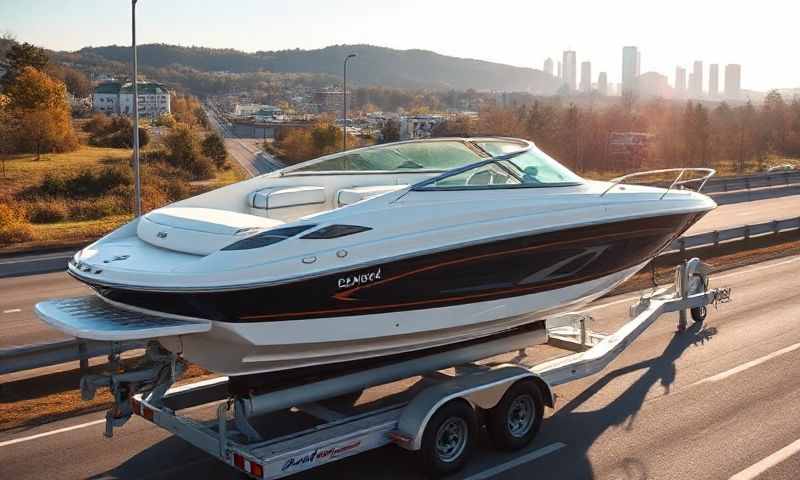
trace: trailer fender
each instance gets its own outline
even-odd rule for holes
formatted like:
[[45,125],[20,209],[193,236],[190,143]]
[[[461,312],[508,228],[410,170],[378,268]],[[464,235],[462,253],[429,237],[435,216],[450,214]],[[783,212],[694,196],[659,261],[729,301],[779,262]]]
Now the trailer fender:
[[427,388],[415,396],[404,409],[398,421],[397,430],[391,433],[392,440],[403,448],[410,450],[420,450],[423,433],[431,417],[445,404],[456,399],[465,399],[474,407],[489,409],[497,404],[511,385],[518,381],[528,379],[537,383],[541,390],[546,405],[552,407],[554,403],[553,393],[547,382],[529,369],[515,365],[502,365],[492,369],[457,377]]

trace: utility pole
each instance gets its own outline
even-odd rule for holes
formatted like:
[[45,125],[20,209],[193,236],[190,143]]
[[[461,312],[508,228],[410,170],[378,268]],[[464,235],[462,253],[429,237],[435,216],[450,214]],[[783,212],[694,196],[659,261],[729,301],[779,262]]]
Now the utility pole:
[[344,60],[343,73],[343,138],[343,146],[342,150],[344,151],[348,148],[346,146],[347,126],[347,68],[349,58],[355,58],[358,54],[353,53],[346,56]]
[[134,89],[133,106],[134,113],[133,136],[134,162],[135,192],[135,216],[138,217],[142,214],[141,193],[140,162],[139,153],[139,146],[138,105],[138,68],[136,38],[136,24],[135,17],[137,0],[132,0],[132,38],[133,84]]

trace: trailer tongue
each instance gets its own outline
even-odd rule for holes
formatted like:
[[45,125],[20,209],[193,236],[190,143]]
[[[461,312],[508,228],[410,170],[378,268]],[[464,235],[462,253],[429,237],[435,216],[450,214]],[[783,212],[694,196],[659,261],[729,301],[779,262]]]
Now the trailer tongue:
[[[709,268],[694,258],[677,268],[675,286],[652,292],[630,308],[631,319],[612,335],[604,336],[591,331],[591,317],[574,313],[547,321],[546,329],[519,329],[501,337],[267,393],[229,394],[227,377],[171,388],[183,369],[178,356],[161,348],[157,341],[151,341],[137,369],[83,377],[81,387],[84,398],[91,398],[98,387],[109,387],[116,401],[107,415],[106,436],[135,413],[255,478],[279,478],[391,443],[419,453],[427,468],[437,474],[451,473],[464,465],[476,440],[479,419],[484,421],[495,445],[510,450],[524,447],[532,440],[541,425],[544,406],[554,407],[552,387],[600,372],[664,313],[680,311],[678,331],[685,329],[690,312],[695,323],[704,321],[707,305],[728,302],[731,289],[707,289]],[[390,404],[369,410],[334,411],[316,402],[419,375],[425,377],[425,385]],[[544,343],[576,352],[529,368],[516,363],[488,366],[473,362]],[[320,420],[314,427],[275,436],[257,424],[289,408],[300,410]],[[216,408],[216,419],[201,422],[184,414],[189,408]],[[140,318],[139,329],[171,328],[156,318]],[[36,308],[56,318],[65,318],[57,305],[47,302]],[[137,328],[133,318],[119,318],[124,329]],[[82,315],[73,301],[69,315]],[[453,376],[436,372],[456,366]],[[202,322],[185,328],[203,329]],[[118,356],[111,356],[112,366],[117,366]],[[92,315],[103,315],[95,308]]]

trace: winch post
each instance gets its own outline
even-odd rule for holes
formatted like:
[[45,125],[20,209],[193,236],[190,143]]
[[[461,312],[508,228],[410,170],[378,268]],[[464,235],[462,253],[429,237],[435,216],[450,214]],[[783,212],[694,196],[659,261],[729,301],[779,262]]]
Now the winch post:
[[[688,296],[689,281],[688,276],[688,267],[689,261],[685,261],[679,265],[676,272],[676,279],[677,291],[681,299],[686,300]],[[684,309],[679,310],[679,315],[678,330],[682,331],[686,329],[688,325],[688,309],[684,308]]]

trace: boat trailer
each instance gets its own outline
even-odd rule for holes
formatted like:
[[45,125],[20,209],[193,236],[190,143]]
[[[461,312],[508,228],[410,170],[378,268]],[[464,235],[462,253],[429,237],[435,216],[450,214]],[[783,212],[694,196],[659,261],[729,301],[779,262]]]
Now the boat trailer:
[[[630,307],[630,320],[610,336],[591,331],[591,317],[581,313],[564,315],[545,321],[546,343],[573,353],[529,367],[514,362],[490,366],[477,362],[542,343],[542,329],[524,331],[505,337],[266,393],[229,396],[226,376],[172,388],[184,368],[182,361],[153,340],[136,368],[120,373],[84,376],[80,384],[84,398],[92,398],[98,387],[110,387],[115,403],[107,413],[106,436],[136,414],[254,478],[265,479],[281,478],[392,443],[408,450],[417,451],[425,468],[436,476],[451,473],[463,466],[475,445],[481,423],[485,424],[495,446],[508,450],[522,449],[532,441],[542,423],[544,406],[555,407],[553,387],[597,373],[619,356],[638,337],[663,314],[679,311],[678,334],[687,328],[690,316],[695,323],[704,321],[708,306],[730,301],[730,288],[708,289],[709,267],[694,257],[676,268],[674,285],[650,291]],[[361,394],[363,389],[414,377],[423,379],[409,393],[376,408],[353,408],[337,411],[326,406],[326,402]],[[288,413],[311,416],[315,420],[312,426],[269,436],[270,417]],[[200,421],[185,414],[203,407],[210,418]],[[119,355],[111,355],[112,371],[119,371]]]

